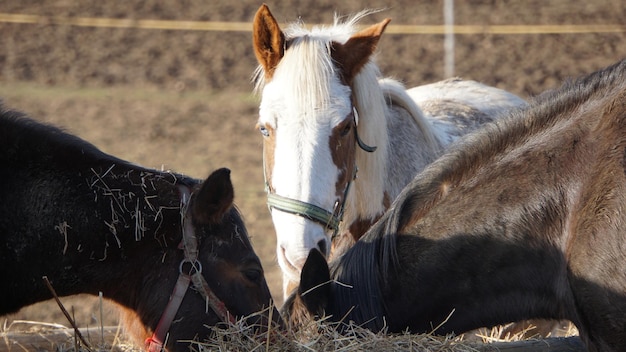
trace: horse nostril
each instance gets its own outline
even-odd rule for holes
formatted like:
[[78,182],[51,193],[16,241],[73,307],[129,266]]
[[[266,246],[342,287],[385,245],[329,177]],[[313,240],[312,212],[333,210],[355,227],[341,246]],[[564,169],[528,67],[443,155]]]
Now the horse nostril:
[[327,247],[326,240],[320,240],[317,244],[317,248],[325,257],[328,255],[327,251]]

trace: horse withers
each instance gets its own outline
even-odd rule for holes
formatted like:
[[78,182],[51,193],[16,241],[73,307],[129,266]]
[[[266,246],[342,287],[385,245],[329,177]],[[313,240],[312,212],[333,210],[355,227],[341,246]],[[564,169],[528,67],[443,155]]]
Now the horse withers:
[[295,324],[307,318],[300,313],[329,316],[334,320],[352,321],[376,330],[386,327],[395,333],[407,329],[413,332],[460,333],[476,328],[535,318],[568,319],[576,325],[589,351],[626,351],[626,215],[626,60],[538,96],[528,107],[469,136],[420,173],[403,191],[382,218],[350,249],[328,267],[322,255],[313,250],[303,268],[301,285],[284,307],[290,323]]
[[460,136],[495,118],[501,111],[526,104],[523,100],[510,93],[472,81],[453,79],[407,90],[397,81],[382,77],[372,57],[389,19],[359,31],[356,23],[372,12],[364,11],[344,21],[336,18],[334,26],[307,29],[301,23],[292,25],[283,31],[267,7],[263,4],[256,14],[253,26],[254,50],[260,64],[257,71],[256,90],[261,93],[258,126],[264,142],[263,158],[268,200],[277,238],[277,258],[283,274],[283,292],[286,297],[300,277],[300,271],[310,249],[317,248],[327,257],[339,255],[365,232],[384,212],[402,189],[415,175],[438,156],[447,145]]
[[[21,307],[53,297],[41,277],[46,276],[60,296],[82,293],[95,294],[101,292],[140,320],[134,336],[139,340],[148,339],[148,351],[160,350],[163,344],[171,351],[187,350],[190,341],[208,336],[211,330],[206,327],[246,318],[250,324],[267,327],[272,301],[259,259],[253,250],[242,218],[233,204],[234,195],[229,170],[221,169],[214,172],[203,182],[178,174],[147,169],[105,154],[92,145],[55,127],[38,123],[23,114],[0,108],[0,274],[4,283],[0,295],[0,314],[15,312]],[[272,316],[278,322],[278,313]]]

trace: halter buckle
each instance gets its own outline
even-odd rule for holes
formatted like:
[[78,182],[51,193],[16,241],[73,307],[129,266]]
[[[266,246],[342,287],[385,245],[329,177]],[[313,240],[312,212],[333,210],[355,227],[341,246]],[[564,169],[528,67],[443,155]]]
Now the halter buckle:
[[[179,273],[182,275],[186,275],[191,276],[195,274],[196,273],[202,273],[202,266],[201,262],[197,260],[193,260],[186,258],[185,258],[180,262],[179,267]],[[189,264],[190,265],[189,270],[185,270],[185,264]]]

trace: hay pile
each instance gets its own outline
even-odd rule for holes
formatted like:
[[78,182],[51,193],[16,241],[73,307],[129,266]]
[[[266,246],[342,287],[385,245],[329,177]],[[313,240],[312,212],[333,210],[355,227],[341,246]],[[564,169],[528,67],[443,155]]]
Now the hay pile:
[[[462,337],[444,336],[436,336],[428,334],[387,334],[383,332],[376,333],[354,325],[348,325],[342,334],[337,331],[337,324],[321,320],[311,322],[309,326],[299,332],[279,330],[275,325],[263,333],[241,320],[227,326],[211,328],[212,334],[210,339],[190,341],[190,351],[204,352],[209,351],[307,351],[343,351],[347,352],[366,351],[472,352],[485,351],[585,351],[578,338],[560,338],[523,340],[522,335],[514,335],[501,339],[496,336],[499,332],[492,330],[481,339],[492,343],[485,344],[480,341],[464,341]],[[0,340],[4,341],[9,350],[54,350],[60,352],[136,352],[143,351],[143,346],[135,346],[126,339],[118,327],[101,327],[82,330],[90,346],[82,345],[69,328],[62,327],[56,330],[33,331],[19,335],[6,331],[0,332]]]
[[[207,327],[208,339],[196,339],[189,342],[191,351],[203,352],[208,351],[344,351],[348,352],[363,351],[422,351],[426,352],[507,351],[537,350],[546,351],[561,350],[584,351],[580,340],[575,338],[561,338],[526,340],[527,330],[512,335],[503,333],[502,326],[492,329],[481,329],[479,334],[470,336],[470,340],[464,340],[465,336],[437,336],[430,334],[389,334],[384,330],[376,333],[357,325],[332,322],[327,319],[313,319],[297,331],[281,328],[274,323],[268,326],[248,325],[246,321],[259,315],[270,315],[270,322],[273,310],[266,310],[240,319],[233,323],[225,323],[215,327]],[[5,346],[10,350],[55,350],[59,352],[128,352],[143,351],[143,346],[132,345],[120,326],[105,327],[77,328],[72,318],[67,318],[75,329],[58,324],[40,323],[25,321],[14,322],[0,330],[0,341],[4,340]],[[12,326],[21,324],[31,325],[30,331],[13,331]],[[578,333],[571,324],[573,330],[565,332],[564,336],[571,336]],[[59,301],[61,309],[65,309]]]
[[[190,341],[190,351],[326,351],[452,351],[457,352],[476,351],[476,349],[450,338],[427,335],[415,335],[405,334],[389,335],[382,333],[377,333],[355,326],[350,326],[345,333],[339,334],[334,325],[322,322],[312,322],[318,327],[316,332],[301,333],[280,331],[274,327],[266,333],[259,334],[256,330],[240,321],[225,328],[213,328],[211,339],[200,341]],[[18,333],[0,332],[0,340],[4,340],[9,350],[54,350],[60,352],[136,352],[143,351],[143,346],[135,346],[120,335],[119,327],[104,327],[104,336],[100,336],[100,327],[82,330],[89,346],[82,345],[70,328],[60,328]]]
[[199,342],[193,342],[192,349],[199,351],[321,351],[445,351],[464,352],[477,350],[450,337],[440,337],[426,334],[418,335],[412,335],[407,333],[390,335],[382,332],[376,333],[361,327],[348,324],[342,334],[338,332],[336,323],[329,323],[322,320],[312,322],[310,326],[298,332],[291,331],[283,332],[273,328],[263,335],[256,334],[253,328],[245,325],[232,325],[225,329],[214,329],[215,334],[210,340]]

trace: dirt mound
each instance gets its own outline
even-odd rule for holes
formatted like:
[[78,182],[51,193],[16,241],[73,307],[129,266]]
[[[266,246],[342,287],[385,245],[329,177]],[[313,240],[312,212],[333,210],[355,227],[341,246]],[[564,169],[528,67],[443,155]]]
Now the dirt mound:
[[[251,48],[251,34],[247,32],[221,32],[158,30],[127,28],[101,28],[38,24],[0,24],[4,47],[0,55],[0,80],[5,84],[22,81],[52,85],[107,86],[115,85],[152,86],[165,89],[251,90],[250,78],[256,64]],[[623,56],[624,33],[580,34],[456,35],[456,75],[503,88],[523,96],[532,95],[556,85],[565,78],[592,71],[616,61]],[[197,0],[179,1],[141,1],[84,3],[59,0],[45,3],[31,0],[2,2],[0,12],[37,15],[137,19],[250,22],[261,2],[255,1],[206,2]],[[514,24],[623,24],[626,6],[622,0],[584,2],[531,0],[522,2],[485,1],[457,2],[455,10],[456,24],[490,25]],[[307,23],[329,23],[334,13],[349,14],[368,7],[388,9],[368,17],[363,23],[373,23],[387,17],[392,18],[392,25],[436,25],[442,23],[441,1],[432,0],[415,2],[411,0],[363,2],[351,0],[338,3],[328,0],[299,0],[286,5],[268,3],[280,22],[292,22],[300,18]],[[400,35],[388,34],[381,40],[379,62],[383,72],[402,80],[411,86],[442,79],[443,48],[441,35]]]

